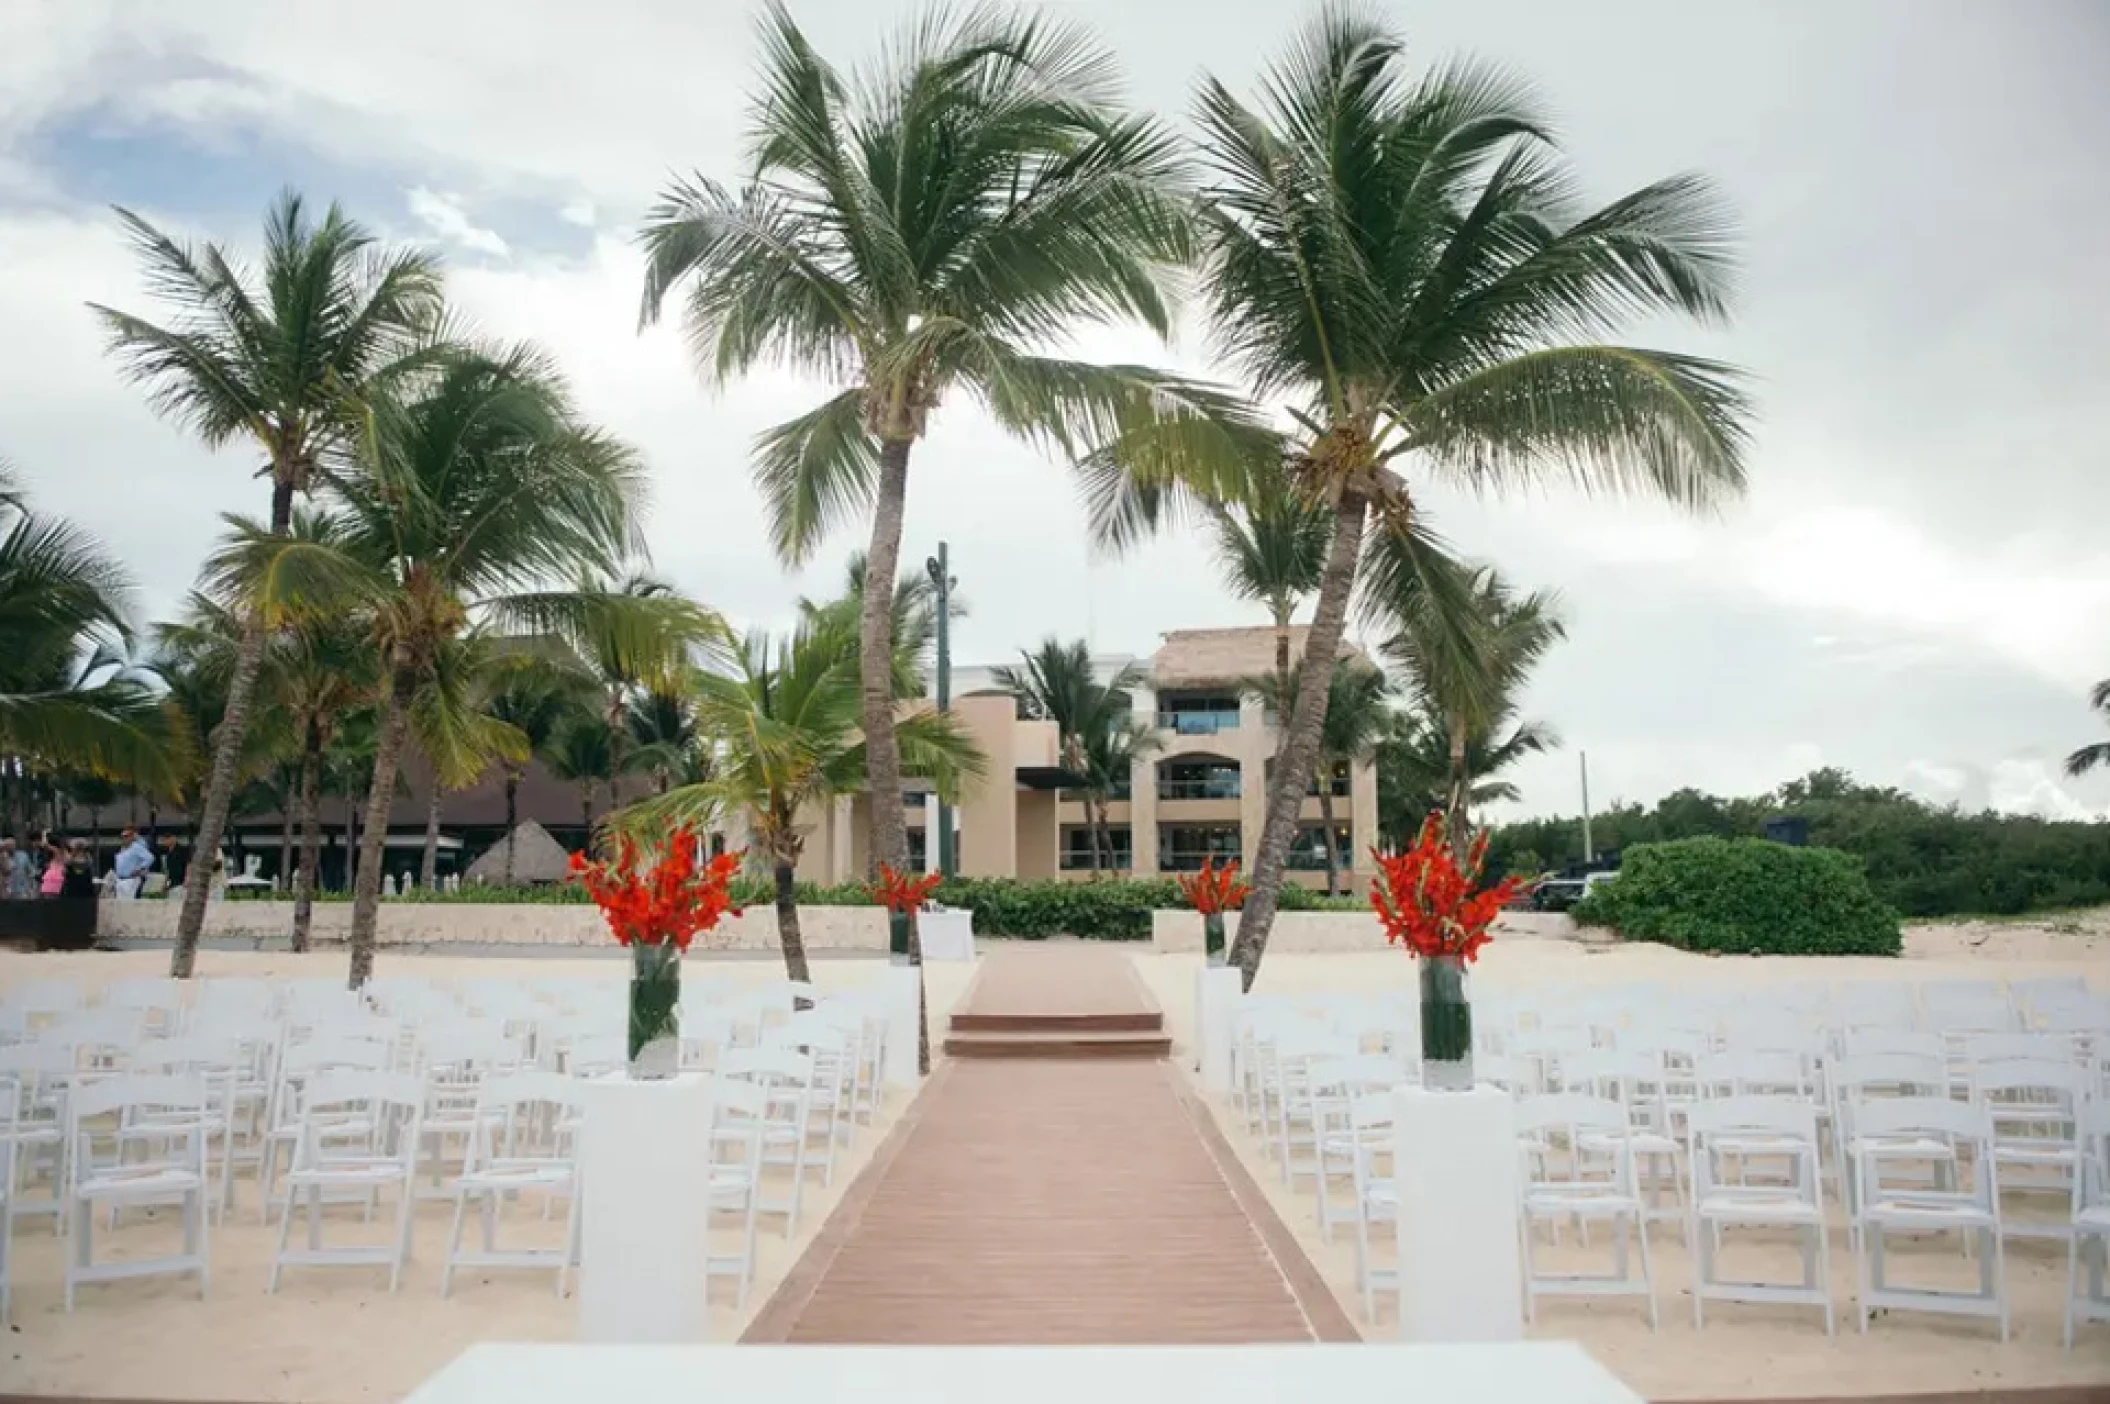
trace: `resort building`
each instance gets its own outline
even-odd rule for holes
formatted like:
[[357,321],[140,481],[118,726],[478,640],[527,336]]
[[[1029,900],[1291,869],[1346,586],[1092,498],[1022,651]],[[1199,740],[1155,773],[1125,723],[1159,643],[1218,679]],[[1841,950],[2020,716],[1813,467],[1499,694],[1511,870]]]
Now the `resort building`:
[[[1237,859],[1251,871],[1265,817],[1268,778],[1280,738],[1276,717],[1241,691],[1241,680],[1273,671],[1276,634],[1270,627],[1174,631],[1148,659],[1109,655],[1093,660],[1102,680],[1112,680],[1126,665],[1139,665],[1144,681],[1130,693],[1137,719],[1155,741],[1110,798],[1106,823],[1114,876],[1153,876],[1198,869],[1206,860]],[[963,876],[1038,878],[1091,876],[1094,848],[1077,774],[1065,769],[1055,725],[1020,717],[1015,700],[996,689],[990,666],[954,669],[952,706],[987,759],[986,774],[969,788],[954,811],[957,871]],[[1299,832],[1290,857],[1290,879],[1305,886],[1324,887],[1328,813],[1344,890],[1364,891],[1377,818],[1376,773],[1367,762],[1316,777],[1301,807]],[[813,822],[798,875],[826,884],[858,877],[865,871],[868,796],[839,799]],[[912,865],[936,869],[938,805],[927,786],[910,780],[903,794]],[[1292,657],[1302,656],[1306,630],[1292,630]]]

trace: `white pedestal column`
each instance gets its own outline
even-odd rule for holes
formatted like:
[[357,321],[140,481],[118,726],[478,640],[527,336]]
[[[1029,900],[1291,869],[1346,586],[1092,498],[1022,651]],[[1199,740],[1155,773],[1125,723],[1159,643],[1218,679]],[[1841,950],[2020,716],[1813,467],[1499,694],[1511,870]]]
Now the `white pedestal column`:
[[710,1078],[697,1073],[643,1083],[619,1074],[589,1082],[585,1092],[580,1164],[582,1256],[578,1295],[579,1340],[595,1344],[668,1344],[701,1342],[706,1332],[707,1195],[713,1110]]
[[1195,1033],[1200,1081],[1205,1089],[1214,1093],[1229,1093],[1232,1081],[1232,1016],[1243,995],[1241,972],[1235,966],[1205,966],[1197,973]]
[[1402,1285],[1401,1337],[1408,1342],[1512,1342],[1522,1335],[1521,1268],[1518,1229],[1519,1164],[1513,1100],[1506,1091],[1483,1085],[1469,1092],[1431,1092],[1409,1085],[1397,1091],[1395,1173],[1399,1199],[1399,1254]]
[[914,966],[889,966],[882,977],[889,1017],[885,1074],[887,1086],[913,1091],[921,1081],[918,1066],[918,1038],[920,973]]

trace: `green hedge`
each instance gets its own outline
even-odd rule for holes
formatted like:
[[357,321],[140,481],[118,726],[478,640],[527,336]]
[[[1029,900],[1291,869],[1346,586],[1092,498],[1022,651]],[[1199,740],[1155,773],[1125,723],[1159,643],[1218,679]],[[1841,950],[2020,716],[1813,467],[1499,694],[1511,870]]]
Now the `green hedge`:
[[[1176,882],[1169,879],[1076,881],[991,878],[957,878],[939,885],[934,898],[945,905],[972,910],[978,935],[1042,940],[1058,935],[1097,940],[1149,940],[1152,910],[1184,907]],[[532,888],[464,887],[458,893],[414,891],[388,901],[439,904],[582,904],[589,900],[582,888],[567,884]],[[863,883],[797,885],[800,906],[868,906],[876,904]],[[1300,887],[1285,885],[1280,906],[1285,910],[1366,909],[1367,903],[1351,898],[1329,898]],[[737,906],[769,907],[775,901],[772,882],[744,876],[734,882],[732,892]],[[345,893],[324,893],[319,901],[348,900]]]
[[1859,859],[1839,850],[1789,846],[1758,839],[1697,838],[1628,848],[1616,881],[1598,886],[1572,912],[1578,922],[1614,928],[1626,939],[1655,941],[1691,951],[1741,954],[1898,956],[1902,948],[1898,914],[1876,898]]

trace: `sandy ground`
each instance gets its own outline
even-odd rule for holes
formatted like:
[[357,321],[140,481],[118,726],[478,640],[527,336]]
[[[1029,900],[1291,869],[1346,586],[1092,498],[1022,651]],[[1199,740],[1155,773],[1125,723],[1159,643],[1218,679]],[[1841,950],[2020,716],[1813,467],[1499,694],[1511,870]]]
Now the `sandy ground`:
[[[2036,1242],[2010,1245],[2007,1263],[2014,1338],[2002,1345],[1992,1323],[1914,1313],[1878,1316],[1865,1338],[1856,1332],[1852,1312],[1854,1269],[1842,1226],[1832,1237],[1833,1296],[1841,1333],[1827,1340],[1815,1309],[1710,1302],[1703,1333],[1692,1327],[1689,1259],[1678,1224],[1650,1229],[1661,1330],[1650,1333],[1640,1299],[1543,1300],[1534,1337],[1577,1339],[1631,1386],[1653,1399],[1812,1396],[2110,1382],[2110,1327],[2084,1328],[2072,1353],[2059,1344],[2066,1264],[2063,1246]],[[1486,991],[1650,981],[1734,985],[1881,978],[2010,978],[2078,974],[2110,992],[2110,938],[2003,924],[1915,929],[1908,934],[1907,961],[1699,957],[1649,945],[1594,948],[1560,940],[1497,939],[1474,969],[1474,988]],[[1234,1105],[1205,1096],[1229,1139],[1353,1318],[1373,1340],[1389,1334],[1390,1311],[1376,1327],[1364,1321],[1355,1281],[1352,1228],[1337,1228],[1332,1244],[1322,1240],[1308,1180],[1292,1195],[1259,1141],[1247,1135]],[[1348,955],[1269,955],[1256,988],[1274,993],[1408,990],[1415,978],[1411,960],[1394,950]],[[1136,954],[1135,964],[1166,1014],[1182,1067],[1190,1069],[1197,957]],[[1951,1240],[1896,1254],[1900,1278],[1918,1285],[1967,1285],[1977,1280]],[[1800,1263],[1785,1239],[1745,1243],[1734,1236],[1723,1265],[1731,1275],[1795,1275]],[[1549,1269],[1604,1271],[1611,1261],[1608,1246],[1584,1255],[1571,1235],[1543,1261]],[[2008,1209],[2043,1213],[2011,1198]]]
[[[75,1313],[63,1311],[61,1246],[45,1217],[23,1220],[14,1239],[12,1332],[0,1339],[0,1393],[18,1391],[104,1398],[305,1401],[322,1404],[398,1399],[470,1345],[481,1341],[564,1341],[574,1334],[575,1302],[556,1297],[552,1272],[460,1272],[450,1298],[438,1294],[451,1207],[444,1200],[420,1206],[412,1259],[399,1292],[388,1294],[384,1269],[290,1268],[276,1296],[264,1291],[276,1233],[260,1224],[254,1184],[238,1181],[236,1213],[210,1232],[210,1296],[199,1301],[195,1279],[147,1279],[82,1287]],[[838,1156],[832,1188],[809,1177],[797,1238],[786,1239],[782,1217],[762,1219],[756,1280],[743,1309],[733,1307],[729,1284],[714,1284],[707,1339],[734,1340],[804,1249],[909,1100],[898,1093]],[[623,967],[605,960],[447,958],[389,953],[378,974],[441,978],[619,978]],[[166,972],[166,951],[25,956],[0,953],[0,988],[22,979],[76,976],[90,981]],[[345,969],[342,951],[296,956],[208,951],[199,959],[201,975],[337,976]],[[98,1233],[98,1253],[151,1255],[176,1241],[165,1211],[153,1222],[135,1212],[108,1238]],[[972,966],[928,966],[929,1012],[936,1030],[966,988]],[[816,984],[846,990],[876,978],[884,960],[815,960]],[[346,1207],[329,1216],[327,1244],[379,1242],[387,1226],[362,1224],[356,1208]],[[511,1210],[503,1223],[528,1248],[555,1242],[562,1220],[545,1226],[533,1206]],[[709,961],[709,978],[758,982],[782,977],[781,964],[767,960]],[[727,1234],[716,1251],[736,1246]]]

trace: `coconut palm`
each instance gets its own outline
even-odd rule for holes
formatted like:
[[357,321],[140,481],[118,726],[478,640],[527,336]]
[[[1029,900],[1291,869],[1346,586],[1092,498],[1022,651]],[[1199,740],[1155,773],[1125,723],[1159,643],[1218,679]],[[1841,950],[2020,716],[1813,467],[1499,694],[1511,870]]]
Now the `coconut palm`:
[[1325,503],[1309,496],[1278,460],[1258,466],[1242,499],[1209,506],[1210,537],[1225,581],[1235,596],[1267,607],[1275,633],[1275,673],[1278,696],[1291,697],[1291,624],[1302,601],[1318,589],[1332,532],[1332,515]]
[[1022,651],[1020,667],[995,667],[990,675],[994,684],[1014,697],[1024,717],[1055,722],[1064,767],[1087,778],[1081,793],[1091,834],[1093,872],[1112,862],[1106,812],[1113,793],[1132,773],[1131,767],[1154,747],[1155,737],[1138,726],[1133,715],[1132,693],[1146,681],[1139,665],[1125,665],[1108,680],[1100,682],[1085,642],[1080,639],[1066,644],[1051,636],[1032,652]]
[[[588,722],[592,683],[581,664],[564,649],[546,644],[537,651],[536,665],[510,671],[486,703],[488,715],[516,731],[526,743],[527,755],[502,758],[506,833],[501,883],[511,887],[515,877],[515,831],[518,825],[518,793],[531,759],[540,756],[559,778],[578,780],[578,776],[558,772],[564,749],[559,745],[560,734],[567,738],[584,711]],[[598,781],[606,762],[597,758],[587,767]],[[584,808],[587,827],[592,828],[591,795],[588,791]]]
[[668,682],[631,699],[626,708],[625,721],[630,767],[651,774],[655,793],[665,795],[677,781],[684,784],[702,783],[710,760],[696,723],[693,699],[686,694],[685,683]]
[[[1380,836],[1395,849],[1409,845],[1430,813],[1445,811],[1453,794],[1451,749],[1447,726],[1440,715],[1423,704],[1391,714],[1386,733],[1375,748]],[[1473,812],[1495,803],[1515,803],[1521,796],[1516,786],[1499,775],[1525,757],[1558,748],[1559,735],[1543,723],[1504,719],[1495,729],[1469,737],[1464,768],[1470,778],[1466,801]]]
[[[417,250],[387,251],[333,204],[316,223],[302,198],[289,190],[266,212],[263,264],[248,269],[219,245],[192,246],[169,236],[130,211],[117,211],[155,296],[173,316],[163,324],[95,305],[123,373],[146,388],[152,407],[216,447],[244,440],[263,454],[271,488],[269,531],[282,535],[290,525],[294,496],[309,491],[342,452],[351,431],[350,394],[389,378],[422,359],[420,349],[441,311],[439,270],[433,256]],[[201,856],[217,851],[234,791],[268,625],[253,617],[246,621],[207,778],[196,840]],[[210,883],[187,884],[171,963],[174,976],[191,975]]]
[[381,663],[378,736],[353,889],[350,982],[356,989],[371,976],[383,849],[402,751],[419,692],[438,683],[448,655],[477,620],[598,627],[609,601],[591,591],[572,596],[547,588],[547,582],[613,570],[638,543],[636,509],[642,475],[630,448],[579,422],[561,380],[540,352],[523,348],[450,352],[414,381],[365,396],[356,454],[330,484],[329,505],[342,518],[343,546],[333,550],[257,536],[251,548],[275,553],[268,569],[240,574],[272,582],[271,602],[294,611],[356,607],[368,614]]
[[432,673],[413,701],[409,727],[431,776],[419,880],[428,891],[436,887],[438,846],[445,794],[473,786],[494,764],[525,764],[531,753],[531,739],[491,712],[491,702],[510,674],[534,665],[530,656],[514,652],[488,629],[478,629],[448,640],[436,653]]
[[[743,641],[730,670],[700,672],[693,682],[699,726],[716,742],[717,755],[711,776],[700,785],[685,786],[625,811],[626,823],[669,817],[691,819],[732,811],[743,815],[752,841],[771,866],[780,938],[788,976],[801,982],[810,978],[798,917],[795,878],[807,830],[836,797],[868,789],[867,751],[861,733],[860,638],[850,617],[825,611],[807,615],[787,639],[752,633]],[[964,778],[982,774],[982,761],[966,731],[951,713],[918,710],[900,718],[896,727],[905,763],[950,799]]]
[[582,824],[589,845],[596,825],[596,802],[600,786],[607,784],[612,799],[616,778],[611,737],[598,715],[587,709],[576,709],[561,721],[539,755],[553,777],[576,785],[580,797]]
[[[952,390],[970,395],[1008,432],[1065,452],[1153,425],[1172,439],[1215,434],[1220,397],[1141,367],[1090,365],[1043,354],[1079,325],[1136,320],[1163,334],[1170,322],[1158,275],[1189,252],[1175,144],[1160,124],[1120,113],[1118,73],[1108,52],[1076,28],[1013,8],[929,9],[873,69],[847,79],[817,54],[779,0],[769,0],[761,19],[762,87],[746,132],[754,176],[738,191],[701,177],[669,187],[646,221],[643,320],[655,321],[669,295],[684,288],[687,331],[703,376],[720,384],[763,364],[787,363],[842,387],[827,401],[759,437],[755,468],[779,554],[797,563],[835,526],[870,511],[869,578],[861,615],[862,707],[874,793],[899,791],[890,627],[911,452]],[[906,832],[899,804],[872,804],[872,855],[897,867],[906,861]]]
[[[1381,671],[1359,658],[1344,659],[1332,672],[1325,720],[1315,770],[1316,778],[1306,792],[1317,796],[1320,804],[1328,895],[1339,895],[1339,851],[1334,839],[1337,829],[1334,808],[1333,776],[1343,770],[1352,775],[1356,767],[1368,762],[1391,727],[1390,683]],[[1293,705],[1301,680],[1301,664],[1294,665],[1287,676],[1268,674],[1244,679],[1241,687],[1279,719]]]
[[[1590,212],[1527,87],[1507,75],[1465,62],[1411,77],[1398,39],[1363,10],[1327,7],[1262,79],[1260,103],[1249,108],[1216,79],[1204,79],[1196,104],[1203,166],[1202,287],[1219,353],[1266,402],[1283,404],[1292,423],[1282,453],[1303,488],[1332,510],[1332,532],[1293,708],[1232,958],[1251,984],[1273,920],[1299,805],[1316,763],[1329,684],[1373,514],[1382,533],[1433,551],[1413,490],[1420,481],[1448,481],[1488,492],[1565,481],[1589,490],[1644,494],[1706,509],[1743,488],[1747,406],[1733,368],[1682,354],[1594,342],[1620,324],[1665,313],[1712,321],[1724,315],[1733,263],[1730,223],[1699,176],[1673,176]],[[1099,453],[1103,536],[1134,535],[1192,465],[1149,466],[1162,444],[1147,439]]]
[[[1555,594],[1545,591],[1518,593],[1495,569],[1483,566],[1470,575],[1474,645],[1463,651],[1452,646],[1450,621],[1428,607],[1425,595],[1413,591],[1390,612],[1395,630],[1382,646],[1384,654],[1401,668],[1408,688],[1428,715],[1439,720],[1447,749],[1445,812],[1446,830],[1459,845],[1471,842],[1471,813],[1476,772],[1471,764],[1473,747],[1489,747],[1492,736],[1515,719],[1522,687],[1547,650],[1566,637]],[[1534,724],[1525,732],[1543,749],[1558,742],[1549,731]]]
[[173,778],[168,742],[155,699],[125,655],[130,582],[121,568],[87,532],[60,518],[36,511],[10,471],[0,464],[0,756],[12,760],[4,769],[49,776],[64,771],[147,784],[168,784]]
[[[2099,742],[2084,746],[2069,754],[2064,763],[2067,775],[2078,777],[2101,765],[2110,765],[2110,743]],[[2090,707],[2110,717],[2110,678],[2096,684],[2090,694]]]

